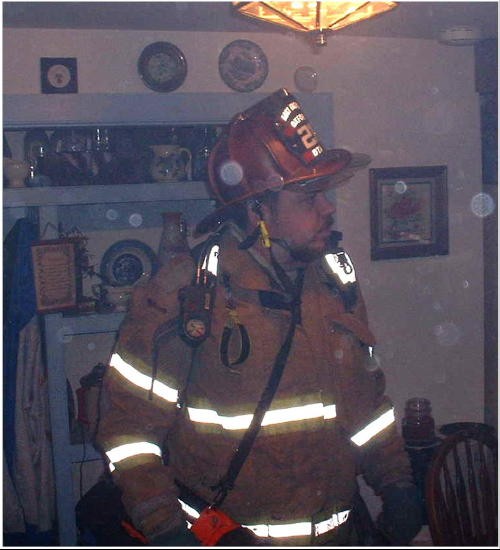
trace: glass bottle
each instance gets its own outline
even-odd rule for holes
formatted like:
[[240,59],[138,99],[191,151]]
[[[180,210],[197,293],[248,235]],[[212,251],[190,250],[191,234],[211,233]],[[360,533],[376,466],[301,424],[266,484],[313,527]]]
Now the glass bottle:
[[196,181],[207,181],[208,177],[208,160],[211,150],[211,132],[208,126],[205,126],[203,130],[203,134],[201,143],[195,154],[194,161],[194,172],[193,176]]
[[46,173],[47,169],[46,160],[46,147],[41,144],[37,146],[37,150],[35,159],[30,164],[30,169],[28,182],[28,186],[32,187],[47,186],[51,186],[51,181],[50,177]]
[[161,266],[165,265],[174,257],[185,252],[189,252],[189,248],[187,240],[187,225],[182,212],[162,212],[163,225],[158,252],[158,261]]
[[402,421],[402,432],[404,439],[408,442],[427,442],[432,441],[435,437],[435,425],[434,420],[431,414],[432,410],[431,404],[428,399],[419,397],[409,399],[406,403],[405,415]]

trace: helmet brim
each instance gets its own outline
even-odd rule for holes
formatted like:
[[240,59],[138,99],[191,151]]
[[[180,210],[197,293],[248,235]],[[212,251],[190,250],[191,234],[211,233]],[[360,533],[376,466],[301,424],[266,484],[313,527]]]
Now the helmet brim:
[[[284,181],[280,190],[286,189],[295,192],[325,191],[343,185],[356,174],[356,172],[366,167],[371,161],[370,156],[362,153],[352,153],[342,149],[332,149],[327,151],[323,160],[313,167],[308,167],[301,171],[296,172],[288,181]],[[217,208],[200,221],[196,226],[194,232],[194,237],[216,230],[219,225],[226,220],[227,215],[233,206],[243,200],[239,198]]]

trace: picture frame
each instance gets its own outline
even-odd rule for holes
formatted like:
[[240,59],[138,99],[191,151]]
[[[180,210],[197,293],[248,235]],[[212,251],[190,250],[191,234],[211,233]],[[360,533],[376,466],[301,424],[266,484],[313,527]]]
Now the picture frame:
[[447,166],[437,165],[431,166],[374,168],[369,170],[370,192],[370,214],[371,260],[381,260],[431,256],[448,254],[449,246],[448,223]]
[[77,63],[77,58],[72,57],[68,58],[60,57],[56,58],[40,57],[41,83],[41,93],[48,94],[78,93]]
[[35,287],[37,312],[43,314],[77,309],[78,297],[76,249],[76,243],[74,239],[55,239],[37,242],[31,246]]

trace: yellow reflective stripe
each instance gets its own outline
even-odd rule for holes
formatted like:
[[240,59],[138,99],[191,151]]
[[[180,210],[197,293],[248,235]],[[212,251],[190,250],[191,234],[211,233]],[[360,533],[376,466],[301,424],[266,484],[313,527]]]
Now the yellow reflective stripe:
[[[269,537],[280,538],[298,536],[310,536],[314,526],[314,535],[318,536],[332,530],[347,521],[350,511],[349,509],[338,513],[333,513],[331,517],[323,521],[314,524],[310,522],[299,522],[283,524],[270,524],[242,525],[252,530],[257,536],[265,538]],[[194,519],[199,519],[200,513],[180,499],[178,499],[182,509],[189,516]]]
[[115,470],[114,464],[128,458],[141,454],[152,454],[161,457],[162,455],[160,447],[158,445],[148,442],[133,442],[135,443],[124,444],[107,451],[106,454],[110,461],[109,467],[111,472]]
[[267,411],[262,421],[262,426],[270,425],[288,422],[298,421],[322,417],[326,419],[330,419],[336,417],[336,410],[335,405],[325,406],[321,403],[314,403],[314,404]]
[[312,526],[311,522],[296,522],[298,523],[293,523],[281,525],[274,525],[270,524],[268,527],[269,537],[288,537],[310,535],[311,533]]
[[206,409],[200,409],[191,407],[187,407],[190,419],[194,422],[209,424],[217,424],[228,430],[246,429],[249,425],[253,416],[252,414],[240,415],[231,417],[221,416],[214,410]]
[[349,516],[350,510],[346,510],[338,513],[335,513],[328,519],[318,523],[314,525],[315,532],[315,536],[318,536],[327,532],[346,522]]
[[347,521],[350,511],[349,509],[338,513],[333,513],[331,517],[321,522],[314,524],[310,522],[301,522],[282,524],[272,524],[242,525],[253,531],[257,536],[267,538],[267,537],[278,538],[301,536],[310,536],[314,527],[314,535],[318,536],[332,530]]
[[[307,405],[267,411],[262,421],[262,426],[274,425],[289,422],[300,421],[317,418],[332,419],[336,417],[336,405],[330,405],[326,406],[321,403],[316,403]],[[221,416],[215,410],[187,407],[190,419],[194,422],[213,424],[217,424],[228,430],[238,430],[248,428],[254,415],[250,414],[231,416]]]
[[351,442],[352,440],[358,447],[364,444],[391,424],[395,421],[394,409],[393,408],[380,415],[378,418],[371,422],[364,428],[351,437]]
[[[142,373],[138,370],[122,359],[118,353],[114,353],[111,357],[110,366],[114,368],[131,383],[137,386],[147,390],[151,389],[152,378]],[[169,402],[176,403],[178,399],[178,391],[157,380],[155,380],[153,384],[153,393]]]

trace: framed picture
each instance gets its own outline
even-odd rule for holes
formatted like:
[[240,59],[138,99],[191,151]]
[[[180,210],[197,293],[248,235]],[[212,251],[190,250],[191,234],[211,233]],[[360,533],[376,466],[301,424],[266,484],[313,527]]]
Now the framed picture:
[[62,311],[77,308],[77,277],[76,254],[76,244],[74,240],[68,239],[53,240],[41,241],[31,246],[33,263],[37,310],[38,313],[48,313]]
[[41,74],[41,91],[46,94],[59,93],[78,93],[77,70],[77,58],[48,58],[44,57],[40,58]]
[[370,186],[371,246],[371,260],[379,260],[448,254],[447,166],[424,166],[422,167],[394,167],[369,170]]

